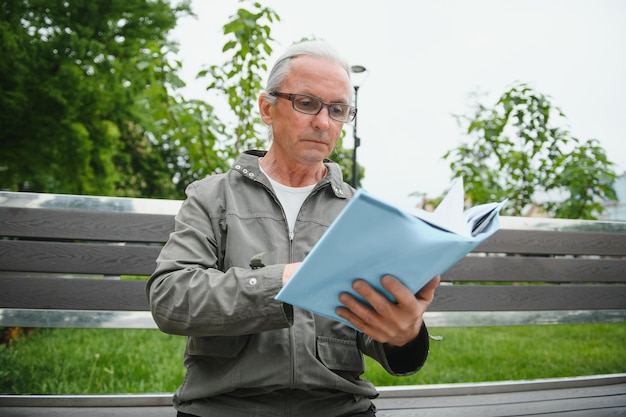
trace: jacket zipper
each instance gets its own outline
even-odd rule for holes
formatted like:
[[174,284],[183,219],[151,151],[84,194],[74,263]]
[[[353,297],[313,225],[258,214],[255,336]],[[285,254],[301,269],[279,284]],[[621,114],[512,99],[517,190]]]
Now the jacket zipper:
[[[293,326],[288,328],[291,352],[290,369],[290,376],[289,387],[294,390],[296,383],[296,358],[297,354],[296,345],[296,341]],[[261,182],[255,179],[259,184],[265,188],[267,192],[271,195],[280,208],[282,213],[289,241],[289,248],[288,246],[289,254],[288,261],[289,263],[293,262],[293,245],[294,233],[289,231],[287,219],[284,209],[282,205],[272,189]],[[294,310],[294,321],[295,319],[295,312]]]
[[[290,341],[292,350],[291,371],[291,377],[290,386],[293,390],[296,386],[296,367],[297,349],[297,345],[295,331],[295,325],[289,328]],[[303,202],[299,210],[294,227],[294,231],[298,223],[299,216],[302,209],[311,197],[314,194],[321,188],[318,183],[318,186],[313,189]],[[293,262],[293,241],[295,236],[295,232],[290,232],[289,233],[289,262]],[[279,201],[279,205],[281,207],[285,221],[287,221],[284,211]],[[296,312],[294,310],[294,322]],[[288,230],[288,224],[287,227]]]
[[[289,333],[291,349],[290,374],[290,380],[289,385],[291,389],[295,389],[296,385],[296,367],[297,347],[295,331],[293,326],[288,329]],[[278,204],[281,210],[287,231],[289,240],[289,257],[288,261],[289,263],[293,262],[293,241],[296,233],[289,231],[286,214],[282,205],[271,188],[262,183],[257,180],[255,180],[263,186]],[[304,200],[296,218],[296,225],[297,225],[300,212],[304,206],[306,204],[313,194],[317,193],[322,186],[327,185],[325,181],[324,184],[318,184]],[[295,320],[295,312],[294,310],[294,322]]]

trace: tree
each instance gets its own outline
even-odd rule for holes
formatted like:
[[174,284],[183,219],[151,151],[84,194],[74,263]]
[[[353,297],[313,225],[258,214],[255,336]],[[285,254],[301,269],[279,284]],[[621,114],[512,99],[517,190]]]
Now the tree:
[[186,0],[174,7],[167,1],[133,0],[118,2],[18,0],[0,4],[0,177],[0,189],[27,191],[167,198],[182,198],[187,184],[204,176],[226,171],[236,156],[244,149],[263,146],[266,136],[255,104],[261,89],[261,79],[271,52],[271,24],[280,19],[274,11],[254,1],[249,7],[240,7],[223,28],[228,38],[223,50],[231,54],[223,64],[211,66],[198,75],[209,79],[208,89],[224,94],[235,117],[232,124],[210,104],[201,100],[187,100],[178,91],[184,84],[177,74],[183,63],[170,59],[178,46],[166,38],[180,16],[193,14]]
[[[182,197],[187,184],[208,175],[225,172],[239,153],[244,149],[252,147],[262,147],[264,135],[259,133],[261,122],[256,106],[256,98],[261,90],[262,71],[267,69],[266,61],[271,53],[271,29],[269,25],[280,18],[273,10],[255,2],[250,6],[252,11],[241,6],[224,26],[224,34],[235,39],[228,39],[223,48],[223,52],[233,52],[224,63],[211,65],[207,70],[200,71],[197,77],[208,77],[211,81],[206,90],[213,90],[226,96],[229,107],[235,116],[235,123],[231,125],[224,121],[231,119],[226,115],[217,113],[213,106],[202,100],[188,100],[175,92],[176,88],[183,85],[175,74],[181,63],[177,62],[165,73],[170,79],[161,81],[175,90],[165,94],[160,90],[155,93],[163,97],[147,97],[144,103],[152,108],[151,119],[142,121],[150,141],[158,148],[177,195]],[[137,172],[150,173],[149,167],[144,167]]]
[[263,6],[259,3],[254,3],[252,11],[240,7],[223,28],[225,36],[230,36],[223,48],[223,52],[232,52],[231,58],[222,65],[211,65],[209,69],[200,72],[197,76],[202,77],[209,75],[213,79],[206,90],[214,89],[225,95],[236,120],[232,141],[232,151],[234,155],[250,147],[260,147],[264,142],[258,128],[262,123],[256,110],[257,98],[262,88],[262,74],[268,70],[266,62],[273,50],[270,24],[281,19],[272,9]]
[[0,136],[0,187],[5,189],[94,194],[114,194],[118,189],[124,175],[132,175],[137,150],[146,151],[152,157],[154,144],[147,143],[137,120],[151,118],[150,109],[143,106],[145,98],[167,95],[165,81],[173,72],[165,57],[171,45],[166,40],[167,33],[175,24],[178,16],[189,11],[187,3],[174,7],[163,1],[130,0],[123,2],[95,2],[84,0],[53,2],[42,0],[20,0],[2,3],[0,8],[0,122],[2,129]]
[[510,87],[490,109],[478,103],[470,115],[457,117],[461,124],[467,124],[467,133],[474,139],[443,155],[449,162],[454,177],[463,176],[466,186],[466,195],[473,204],[510,199],[503,213],[511,215],[522,215],[532,203],[543,209],[550,217],[592,219],[604,209],[600,201],[617,199],[611,184],[616,176],[612,169],[613,163],[609,161],[604,151],[594,139],[582,142],[565,129],[565,115],[551,103],[551,99],[520,82]]
[[[353,150],[348,148],[343,148],[343,140],[345,137],[345,130],[344,130],[340,139],[331,153],[329,159],[336,162],[341,166],[343,178],[345,182],[352,184],[353,172],[352,168],[353,164]],[[361,186],[361,181],[365,175],[365,168],[357,163],[357,186]]]

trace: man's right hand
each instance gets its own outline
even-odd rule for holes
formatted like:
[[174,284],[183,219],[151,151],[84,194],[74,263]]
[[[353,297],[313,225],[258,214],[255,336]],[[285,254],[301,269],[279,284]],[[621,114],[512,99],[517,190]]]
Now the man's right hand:
[[286,264],[283,273],[282,281],[284,286],[295,273],[301,264],[301,262],[296,263]]

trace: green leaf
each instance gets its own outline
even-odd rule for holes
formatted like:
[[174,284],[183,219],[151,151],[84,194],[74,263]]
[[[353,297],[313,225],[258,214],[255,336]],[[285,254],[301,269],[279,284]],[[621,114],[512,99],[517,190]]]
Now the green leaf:
[[[560,126],[566,126],[563,113],[553,105],[550,98],[520,82],[512,86],[490,107],[477,102],[467,115],[455,116],[461,126],[466,125],[466,133],[472,137],[471,141],[445,153],[443,158],[449,162],[453,177],[461,175],[465,177],[467,195],[475,205],[492,201],[495,195],[499,198],[507,197],[510,201],[502,214],[523,215],[527,207],[533,204],[545,208],[549,215],[574,218],[591,218],[602,210],[599,200],[616,198],[610,183],[615,177],[612,164],[595,141],[588,141],[579,146],[580,141]],[[538,198],[550,190],[565,190],[573,198],[557,201],[541,202]]]

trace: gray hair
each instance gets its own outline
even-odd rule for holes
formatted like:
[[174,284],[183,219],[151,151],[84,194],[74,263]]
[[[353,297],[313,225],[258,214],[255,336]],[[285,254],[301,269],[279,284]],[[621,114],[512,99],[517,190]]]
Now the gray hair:
[[322,41],[304,41],[290,46],[281,57],[279,57],[269,75],[266,87],[267,92],[273,92],[278,90],[288,73],[290,60],[298,56],[307,55],[327,59],[340,65],[344,68],[349,78],[351,71],[348,63],[329,43]]
[[[292,59],[299,56],[306,55],[327,59],[342,66],[350,79],[351,69],[348,63],[331,45],[324,41],[314,40],[292,44],[278,59],[271,70],[267,81],[266,88],[266,92],[274,92],[278,91],[289,72],[289,64]],[[278,98],[265,93],[264,96],[267,101],[274,105]],[[269,141],[273,140],[273,136],[271,126],[269,126]]]

